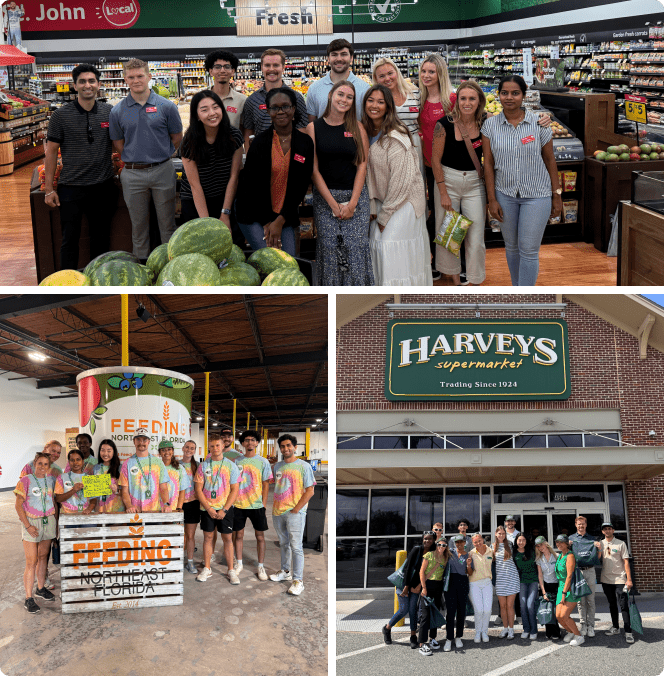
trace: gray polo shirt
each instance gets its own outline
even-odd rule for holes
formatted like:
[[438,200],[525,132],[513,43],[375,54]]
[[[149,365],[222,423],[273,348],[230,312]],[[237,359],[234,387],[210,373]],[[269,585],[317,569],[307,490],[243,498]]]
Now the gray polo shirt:
[[152,163],[163,162],[169,159],[176,150],[169,135],[182,132],[182,123],[177,106],[167,99],[151,92],[146,104],[142,106],[134,100],[130,94],[113,107],[110,114],[110,140],[124,140],[124,147],[121,158],[124,162],[139,163]]
[[[311,85],[307,92],[307,113],[321,118],[327,106],[329,94],[334,85],[329,72],[326,76],[318,80]],[[355,87],[355,101],[358,121],[362,119],[362,109],[364,96],[370,87],[370,85],[356,76],[351,71],[347,79]]]

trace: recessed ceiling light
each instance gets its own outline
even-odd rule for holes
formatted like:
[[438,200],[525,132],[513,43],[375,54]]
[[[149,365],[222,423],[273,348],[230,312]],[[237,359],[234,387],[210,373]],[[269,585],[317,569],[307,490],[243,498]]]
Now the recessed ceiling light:
[[321,419],[316,419],[316,422],[320,422],[323,420]]
[[215,421],[213,424],[214,427],[217,427],[218,425],[217,421],[216,423]]
[[317,427],[317,425],[316,424],[312,424],[311,427],[314,428],[312,427]]
[[196,420],[198,421],[202,421],[203,420],[202,416],[197,416]]
[[48,357],[40,353],[36,352],[30,352],[29,354],[28,352],[28,357],[32,360],[41,362],[45,361]]

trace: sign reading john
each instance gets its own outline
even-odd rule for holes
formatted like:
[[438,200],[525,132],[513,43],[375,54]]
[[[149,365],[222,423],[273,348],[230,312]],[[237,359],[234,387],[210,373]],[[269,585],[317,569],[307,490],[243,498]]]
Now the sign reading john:
[[553,400],[570,398],[571,390],[567,325],[564,320],[536,319],[495,320],[483,319],[451,320],[410,320],[399,319],[388,322],[386,361],[385,396],[392,401],[408,400],[413,401],[442,400],[465,401]]

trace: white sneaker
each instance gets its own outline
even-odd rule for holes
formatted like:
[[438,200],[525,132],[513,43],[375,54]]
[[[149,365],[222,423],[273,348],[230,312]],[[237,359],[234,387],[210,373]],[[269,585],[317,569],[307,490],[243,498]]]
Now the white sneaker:
[[594,627],[590,627],[590,625],[587,629],[587,636],[589,637],[593,637],[595,636],[595,632]]
[[490,642],[489,641],[489,636],[487,632],[482,632],[482,641],[486,643]]
[[503,628],[500,633],[498,637],[502,639],[507,637],[508,633],[508,628]]
[[452,644],[450,640],[446,640],[443,649],[444,652],[450,652],[452,648]]
[[463,643],[461,638],[456,638],[455,641],[455,645],[457,649],[462,649],[463,647]]
[[585,625],[582,625],[579,630],[581,636],[586,636],[587,632],[587,627],[586,629]]
[[521,639],[528,639],[530,635],[529,636],[529,632],[524,631],[521,635]]
[[537,640],[538,635],[536,631],[535,633],[530,634],[530,637],[528,637],[532,640]]
[[288,593],[292,595],[296,595],[296,596],[301,594],[304,588],[303,582],[300,580],[294,580],[292,584],[288,589]]
[[237,561],[234,565],[234,570],[236,574],[239,574],[243,569],[243,564],[241,563],[237,563]]
[[510,640],[515,638],[514,629],[512,628],[508,628],[508,632],[507,639]]
[[481,632],[476,632],[475,635],[474,639],[474,643],[480,643],[481,641]]
[[230,584],[234,585],[238,585],[240,584],[240,580],[235,570],[231,569],[228,573]]
[[571,640],[570,645],[573,646],[578,646],[582,645],[585,641],[585,638],[582,636],[578,636]]
[[257,573],[259,580],[263,581],[267,581],[269,579],[268,578],[267,574],[263,565],[259,565]]
[[626,642],[631,644],[634,643],[634,639],[635,640],[632,633],[627,633],[626,631],[625,636],[625,638]]
[[419,653],[426,656],[430,656],[434,654],[433,653],[430,647],[425,642],[419,649]]
[[605,635],[610,636],[616,635],[620,634],[620,629],[615,627],[611,627],[609,630],[605,631]]
[[569,632],[568,632],[564,638],[563,641],[566,643],[570,643],[575,636],[573,633]]
[[205,582],[212,574],[211,569],[209,568],[204,567],[202,571],[200,573],[196,578],[197,581]]
[[290,571],[286,571],[282,569],[277,573],[269,576],[270,580],[277,582],[288,580],[292,580],[292,574]]

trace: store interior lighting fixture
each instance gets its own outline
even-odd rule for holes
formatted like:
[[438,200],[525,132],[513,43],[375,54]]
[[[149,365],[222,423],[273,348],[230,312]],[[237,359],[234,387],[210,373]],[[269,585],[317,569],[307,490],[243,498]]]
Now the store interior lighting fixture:
[[27,354],[29,355],[28,356],[31,360],[39,362],[43,362],[47,360],[47,356],[42,354],[38,352],[31,352]]

